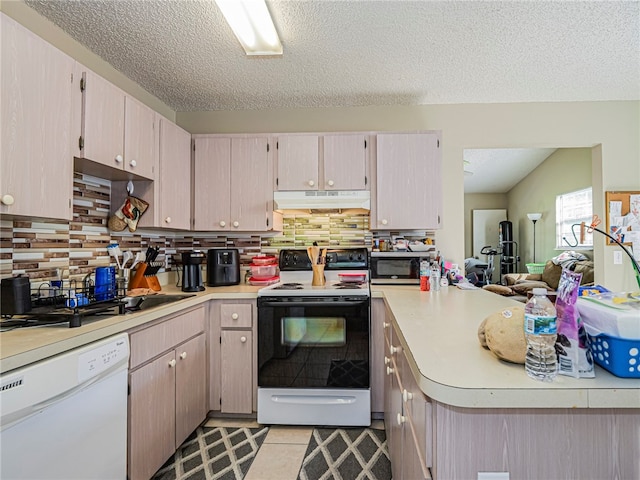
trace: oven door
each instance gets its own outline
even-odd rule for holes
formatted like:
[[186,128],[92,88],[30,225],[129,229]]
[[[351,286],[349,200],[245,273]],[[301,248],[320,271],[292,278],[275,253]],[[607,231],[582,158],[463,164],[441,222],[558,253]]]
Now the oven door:
[[370,302],[369,297],[358,296],[346,297],[258,297],[258,387],[269,388],[338,389],[368,389],[370,383],[369,364]]

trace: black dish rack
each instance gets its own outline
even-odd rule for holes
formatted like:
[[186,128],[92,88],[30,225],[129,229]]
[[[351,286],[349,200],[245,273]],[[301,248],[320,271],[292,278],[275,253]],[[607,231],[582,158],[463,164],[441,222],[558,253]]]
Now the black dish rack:
[[94,286],[83,282],[81,288],[76,281],[72,280],[61,286],[51,286],[45,283],[36,288],[31,288],[31,310],[23,314],[4,317],[0,325],[3,330],[29,326],[64,323],[68,322],[70,328],[80,327],[84,318],[107,312],[120,315],[124,314],[126,303],[122,300],[126,295],[126,289],[115,286],[99,294],[100,300],[97,299]]

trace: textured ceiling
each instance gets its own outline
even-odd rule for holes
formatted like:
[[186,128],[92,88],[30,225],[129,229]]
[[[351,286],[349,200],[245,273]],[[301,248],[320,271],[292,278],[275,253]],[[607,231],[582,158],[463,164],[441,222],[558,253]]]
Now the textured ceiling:
[[614,100],[640,100],[640,10],[638,1],[602,2],[366,1],[298,1],[272,0],[267,2],[284,46],[284,55],[279,58],[247,58],[213,1],[108,0],[29,1],[25,2],[176,111],[192,111],[308,107],[469,103]]

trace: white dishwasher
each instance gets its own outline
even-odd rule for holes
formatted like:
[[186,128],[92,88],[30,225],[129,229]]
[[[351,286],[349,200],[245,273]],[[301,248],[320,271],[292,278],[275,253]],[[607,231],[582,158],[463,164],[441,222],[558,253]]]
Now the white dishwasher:
[[128,334],[120,334],[7,373],[0,377],[0,478],[4,480],[23,479],[79,479],[122,480],[126,478],[127,434],[127,377],[129,353]]

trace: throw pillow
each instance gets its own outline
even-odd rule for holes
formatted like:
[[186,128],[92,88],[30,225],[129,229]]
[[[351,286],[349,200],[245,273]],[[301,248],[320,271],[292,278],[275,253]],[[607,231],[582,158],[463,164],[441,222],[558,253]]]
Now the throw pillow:
[[530,281],[526,280],[517,283],[511,287],[513,291],[521,295],[525,295],[529,292],[534,288],[544,288],[547,290],[551,290],[548,285],[544,282],[540,281]]
[[545,265],[542,275],[541,280],[547,284],[553,290],[557,290],[557,289],[562,271],[562,267],[555,264],[552,260],[548,260]]
[[514,295],[514,293],[510,287],[501,285],[494,284],[490,284],[488,285],[484,285],[482,288],[488,291],[505,296],[509,296]]

